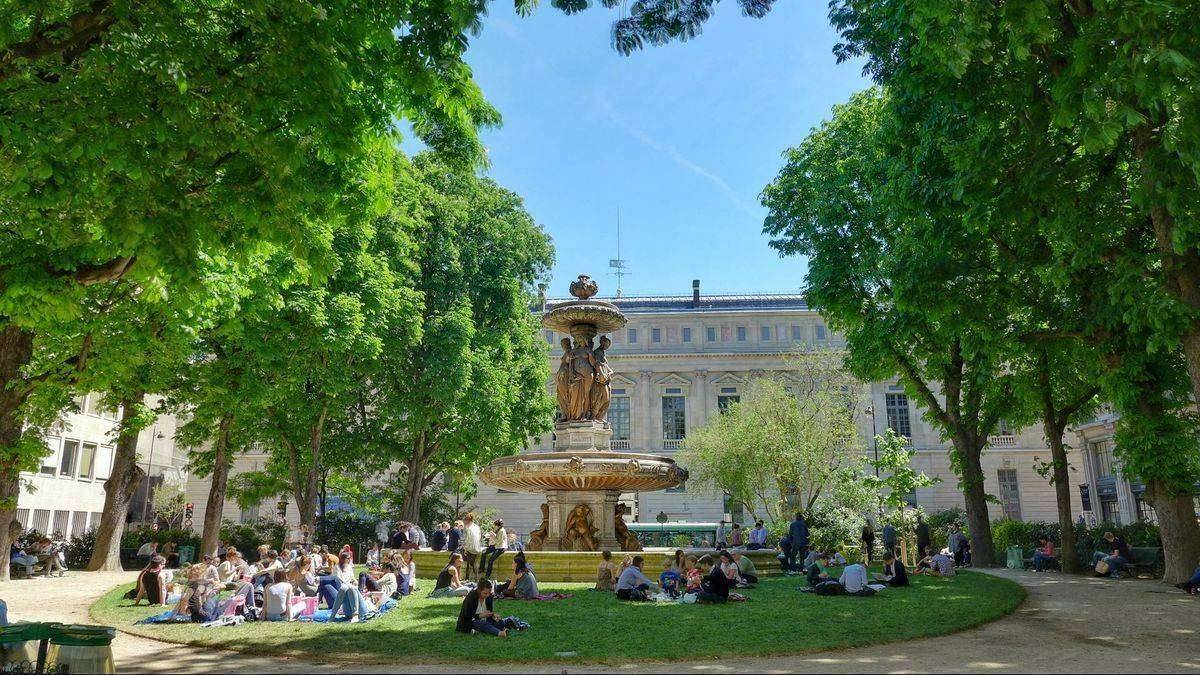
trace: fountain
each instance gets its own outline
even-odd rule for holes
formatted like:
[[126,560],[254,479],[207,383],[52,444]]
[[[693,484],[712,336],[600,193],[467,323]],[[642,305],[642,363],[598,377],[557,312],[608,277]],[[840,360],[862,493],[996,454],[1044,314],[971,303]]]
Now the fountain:
[[687,479],[687,472],[666,456],[610,451],[611,428],[607,421],[613,371],[606,361],[609,339],[601,336],[599,346],[594,346],[595,337],[623,328],[627,319],[614,304],[593,298],[599,290],[595,281],[583,274],[569,286],[575,300],[559,303],[542,315],[543,326],[571,336],[562,340],[563,352],[555,378],[558,412],[553,450],[499,458],[481,472],[482,482],[501,489],[546,495],[540,528],[530,533],[528,551],[639,551],[643,549],[635,536],[627,530],[623,519],[624,507],[618,500],[622,493],[661,490],[679,486]]

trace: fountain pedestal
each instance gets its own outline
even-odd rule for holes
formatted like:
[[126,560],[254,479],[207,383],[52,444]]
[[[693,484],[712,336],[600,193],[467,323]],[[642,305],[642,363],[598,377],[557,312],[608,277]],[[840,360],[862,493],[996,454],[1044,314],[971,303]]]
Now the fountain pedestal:
[[581,504],[588,506],[594,518],[593,523],[598,530],[596,538],[598,550],[620,551],[626,547],[615,538],[615,512],[621,494],[620,490],[585,491],[567,490],[550,490],[545,493],[548,510],[548,536],[541,550],[588,550],[581,545],[562,544],[563,529],[572,511]]
[[590,421],[560,422],[555,425],[554,452],[575,452],[584,451],[589,452],[609,450],[612,431],[608,425],[602,422]]

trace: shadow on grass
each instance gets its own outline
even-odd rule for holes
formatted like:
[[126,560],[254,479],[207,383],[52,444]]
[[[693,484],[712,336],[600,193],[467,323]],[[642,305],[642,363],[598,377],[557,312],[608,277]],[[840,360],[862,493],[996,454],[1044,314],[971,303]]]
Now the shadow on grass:
[[375,663],[450,662],[560,662],[618,663],[709,658],[743,655],[758,656],[798,654],[931,637],[970,628],[1012,612],[1024,599],[1025,591],[1012,581],[969,571],[950,581],[915,577],[911,588],[887,590],[871,598],[817,596],[798,592],[804,581],[795,577],[768,579],[744,593],[751,601],[717,606],[620,602],[612,594],[591,592],[585,584],[543,584],[543,591],[573,594],[569,599],[545,602],[497,600],[496,613],[525,619],[533,627],[504,640],[478,635],[460,635],[454,631],[460,598],[428,599],[428,588],[404,599],[394,611],[361,624],[257,623],[209,630],[194,624],[135,626],[133,622],[162,610],[119,604],[122,588],[115,589],[92,606],[93,619],[143,637],[264,655],[284,655],[322,661]]

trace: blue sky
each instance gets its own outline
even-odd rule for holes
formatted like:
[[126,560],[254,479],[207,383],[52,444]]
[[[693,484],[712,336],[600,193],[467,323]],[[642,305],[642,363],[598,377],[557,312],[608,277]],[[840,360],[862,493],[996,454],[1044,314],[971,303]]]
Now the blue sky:
[[509,2],[493,2],[481,35],[472,41],[467,57],[487,98],[504,116],[503,127],[484,133],[491,163],[488,175],[525,198],[527,209],[554,239],[557,255],[550,294],[563,296],[570,279],[584,272],[600,281],[603,296],[615,292],[616,279],[608,275],[607,261],[616,255],[615,231],[618,208],[622,219],[621,253],[634,273],[623,282],[625,295],[688,294],[692,278],[700,278],[705,292],[791,292],[801,288],[805,266],[801,258],[780,259],[760,232],[764,213],[757,196],[782,166],[781,151],[796,144],[838,104],[869,85],[856,62],[837,65],[831,52],[837,36],[827,23],[825,2],[781,2],[764,20],[746,18],[727,0],[697,39],[622,56],[610,47],[610,24],[616,12],[597,7],[580,15],[566,16],[544,3],[529,17],[516,17]]

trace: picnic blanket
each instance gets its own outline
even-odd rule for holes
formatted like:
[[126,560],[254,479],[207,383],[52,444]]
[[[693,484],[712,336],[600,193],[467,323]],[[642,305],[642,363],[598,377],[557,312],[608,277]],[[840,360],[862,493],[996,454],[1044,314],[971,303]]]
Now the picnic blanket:
[[538,601],[552,601],[568,599],[574,596],[570,594],[556,593],[541,594],[528,598],[502,598],[505,600]]
[[135,622],[135,625],[156,624],[179,623],[191,623],[191,617],[186,614],[176,614],[173,610],[169,610],[160,614],[148,617]]
[[[300,617],[299,621],[303,622],[326,623],[333,622],[335,623],[348,622],[349,618],[344,616],[331,620],[332,610],[326,609],[316,610],[312,617]],[[376,611],[360,617],[360,621],[367,621],[390,611],[398,605],[397,601],[389,597]]]

